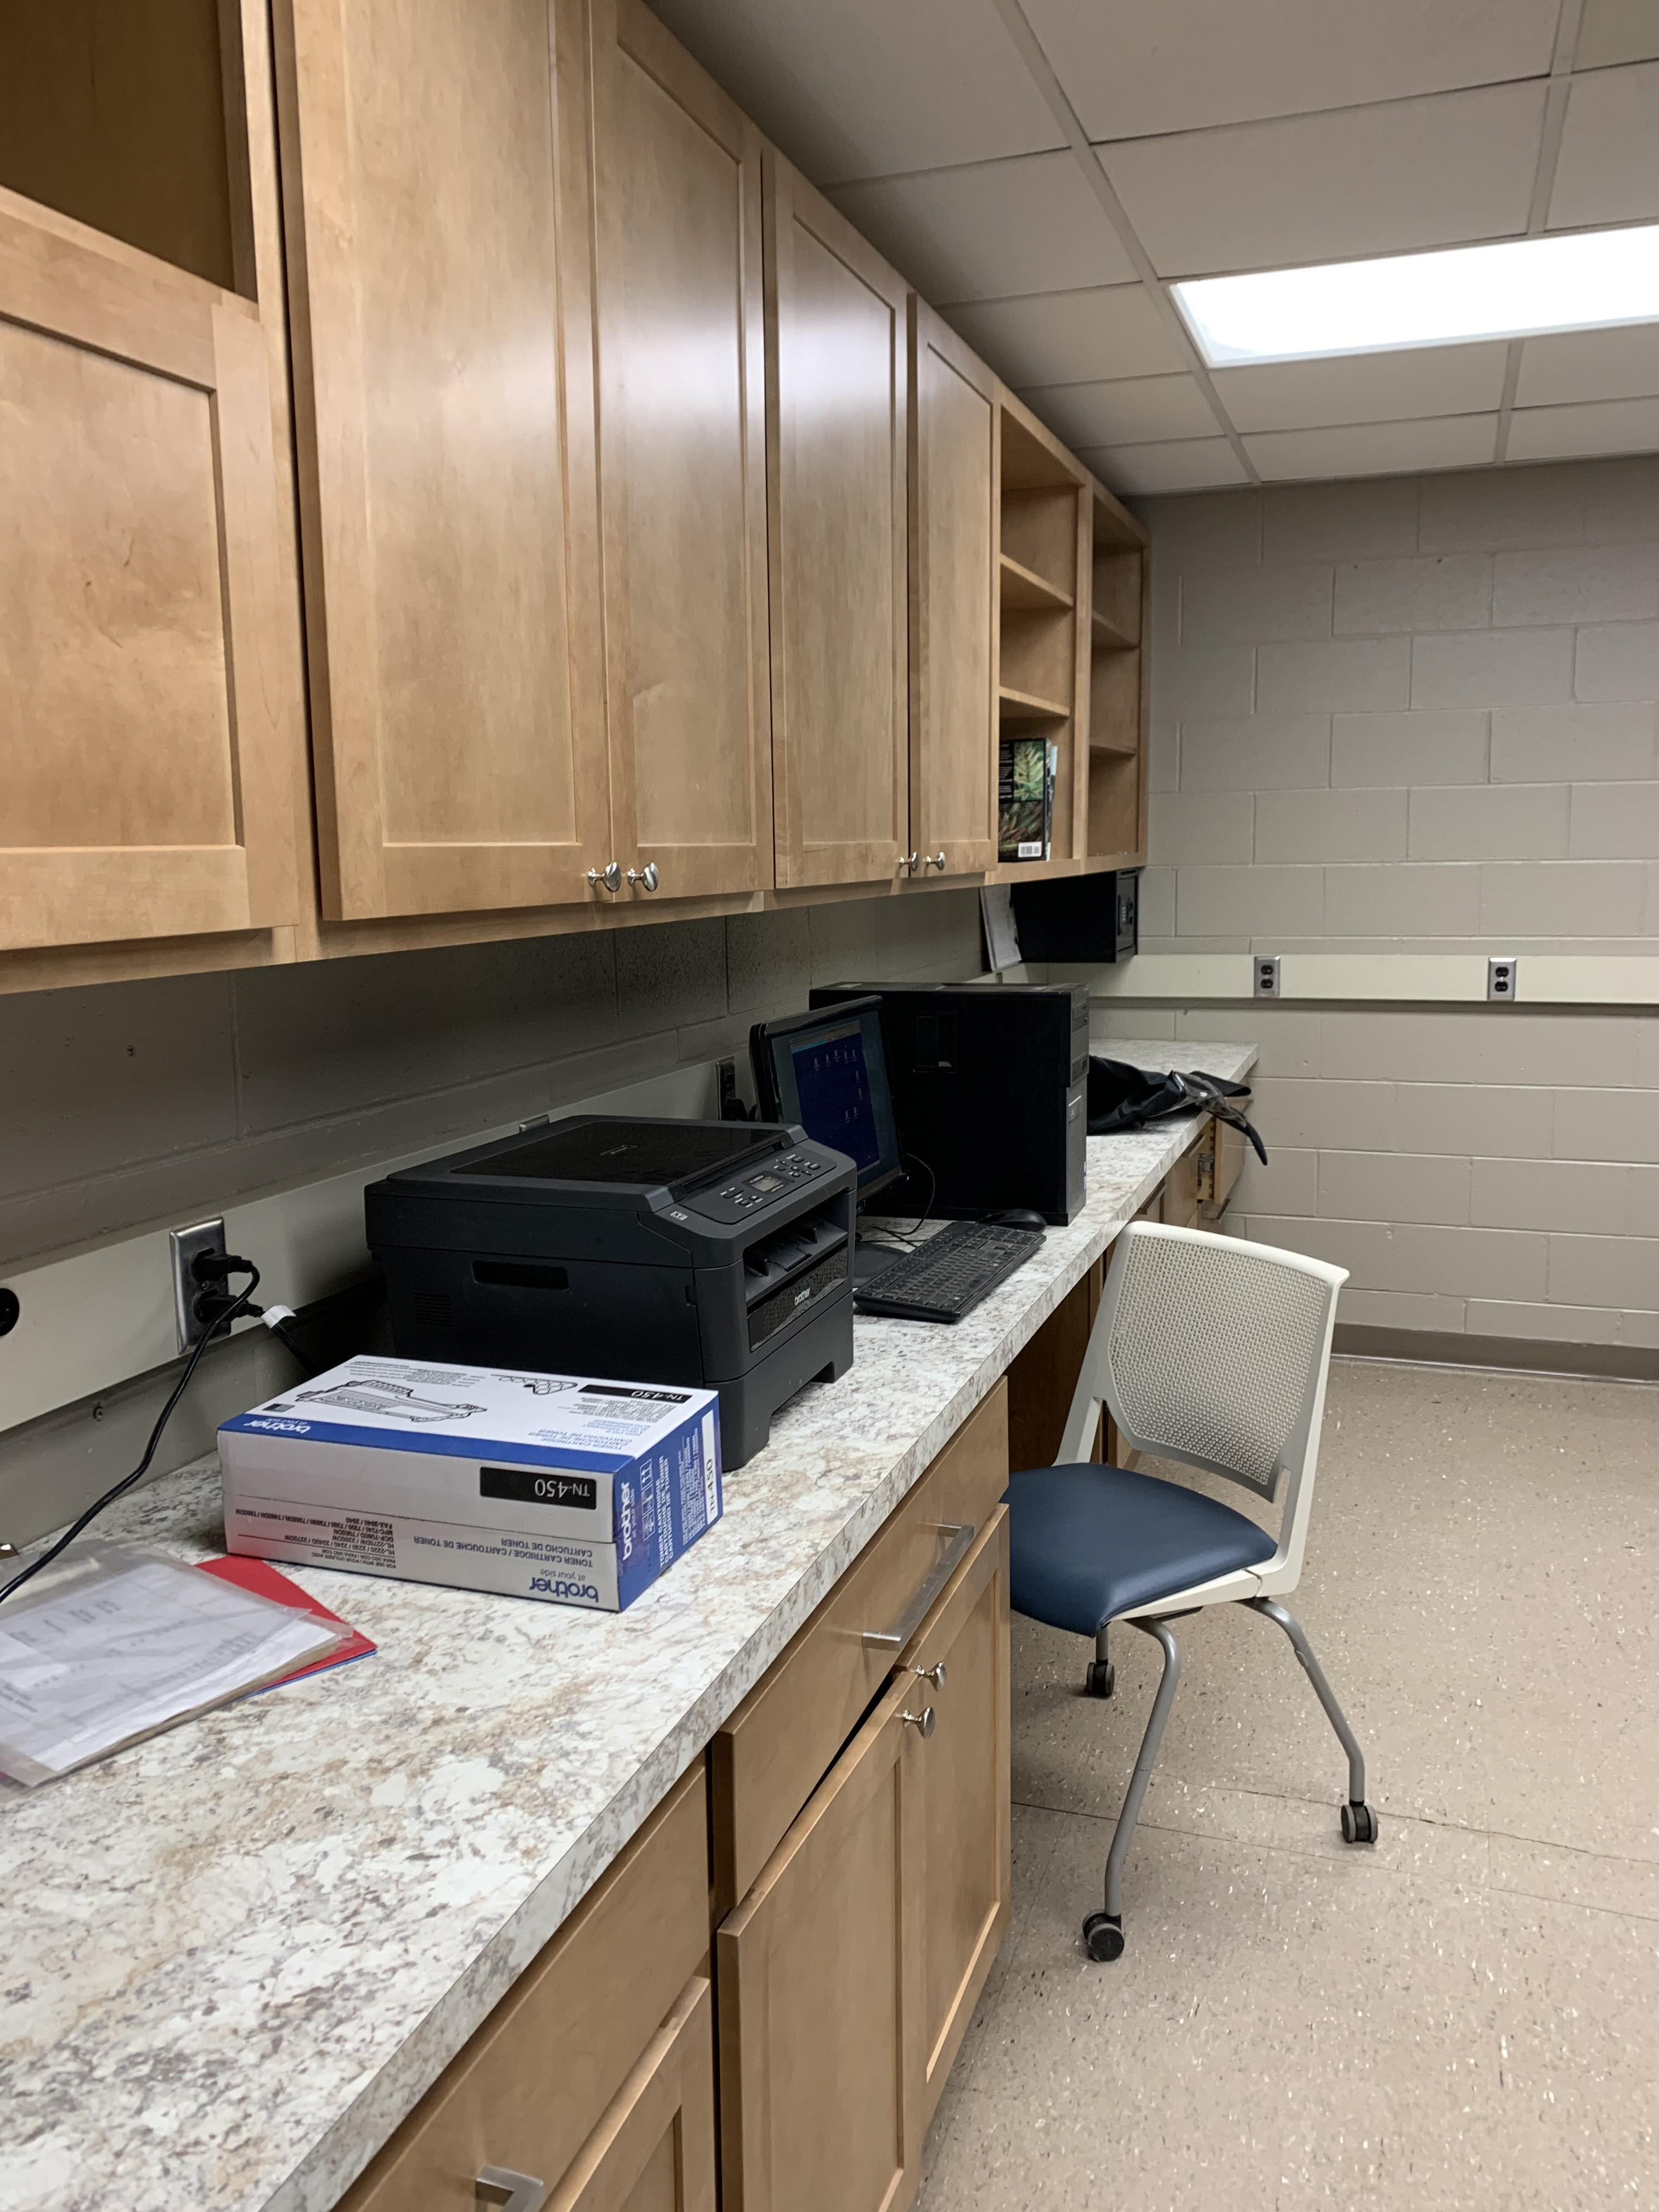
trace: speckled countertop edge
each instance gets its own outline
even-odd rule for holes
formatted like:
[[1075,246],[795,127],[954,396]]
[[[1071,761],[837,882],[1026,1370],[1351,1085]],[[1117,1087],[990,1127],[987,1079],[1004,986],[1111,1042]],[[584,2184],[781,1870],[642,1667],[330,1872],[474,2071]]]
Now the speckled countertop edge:
[[[0,1781],[0,2057],[9,2105],[0,2204],[9,2212],[327,2212],[732,1711],[1027,1341],[1159,1182],[1191,1136],[1188,1121],[1131,1137],[1090,1140],[1088,1203],[1012,1280],[955,1328],[859,1320],[854,1367],[839,1385],[811,1389],[777,1417],[768,1450],[731,1478],[724,1521],[623,1615],[598,1615],[433,1587],[302,1570],[295,1576],[378,1641],[379,1656],[233,1706],[33,1793]],[[216,1462],[210,1458],[147,1488],[106,1516],[106,1529],[201,1558],[221,1549]],[[1111,1041],[1114,1057],[1242,1077],[1256,1057],[1249,1046]]]

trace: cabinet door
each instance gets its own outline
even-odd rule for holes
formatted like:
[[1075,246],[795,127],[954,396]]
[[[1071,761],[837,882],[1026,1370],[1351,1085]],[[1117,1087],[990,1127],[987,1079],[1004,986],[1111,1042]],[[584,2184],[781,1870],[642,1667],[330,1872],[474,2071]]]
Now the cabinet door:
[[711,1990],[707,1978],[694,1978],[548,2203],[548,2212],[715,2212],[716,2197]]
[[885,1694],[793,1825],[742,1904],[718,1931],[723,2212],[903,2212],[916,2188],[921,2129],[920,2036],[921,1952],[913,1917],[913,1878],[921,1850],[919,1765],[929,1747],[901,1714],[922,1711],[921,1686],[906,1677]]
[[296,919],[291,753],[284,721],[298,684],[276,602],[276,509],[264,336],[252,303],[0,190],[0,948],[69,945],[261,929]]
[[787,886],[892,880],[904,852],[907,830],[907,289],[850,225],[783,160],[767,151],[767,293],[772,327],[768,363],[770,629],[778,884]]
[[994,377],[938,316],[912,294],[910,327],[910,835],[923,860],[945,873],[983,871],[996,860],[997,757],[995,518],[997,410]]
[[1007,1510],[1000,1505],[901,1662],[917,1670],[945,1669],[936,1686],[910,1678],[934,1711],[935,1726],[917,1764],[921,1800],[920,1862],[908,1875],[908,1892],[920,1948],[920,2074],[924,2130],[930,2119],[1009,1922],[1011,1871],[1010,1651]]
[[599,416],[613,848],[624,870],[655,863],[660,896],[750,890],[772,883],[771,745],[768,661],[761,137],[757,130],[637,0],[592,0]]
[[591,308],[586,222],[566,218],[587,204],[582,53],[556,40],[554,0],[276,0],[275,17],[315,764],[325,908],[332,919],[515,908],[592,897],[584,872],[610,860],[592,452]]

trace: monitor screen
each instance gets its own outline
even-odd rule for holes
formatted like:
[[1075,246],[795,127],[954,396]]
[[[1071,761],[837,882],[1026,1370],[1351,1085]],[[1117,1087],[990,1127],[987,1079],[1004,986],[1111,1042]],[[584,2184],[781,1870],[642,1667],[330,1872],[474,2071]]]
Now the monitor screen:
[[860,1196],[884,1185],[903,1171],[890,1099],[877,1003],[871,1001],[760,1025],[751,1035],[751,1054],[763,1115],[802,1126],[811,1138],[850,1156],[858,1168]]

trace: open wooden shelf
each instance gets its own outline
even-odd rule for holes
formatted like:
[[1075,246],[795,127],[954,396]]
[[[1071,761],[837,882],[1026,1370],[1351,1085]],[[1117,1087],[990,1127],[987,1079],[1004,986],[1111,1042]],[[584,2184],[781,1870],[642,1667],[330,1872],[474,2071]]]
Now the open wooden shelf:
[[1000,605],[1006,609],[1067,611],[1074,606],[1073,596],[1005,552],[1000,556]]
[[1070,719],[1072,710],[1068,705],[1003,685],[999,691],[1000,716],[1002,722],[1048,720],[1062,720]]
[[1121,738],[1115,733],[1107,736],[1094,735],[1091,737],[1089,750],[1092,753],[1109,757],[1134,758],[1139,752],[1138,732],[1133,734],[1126,733]]
[[1091,629],[1092,642],[1097,648],[1112,651],[1129,651],[1138,649],[1140,641],[1138,635],[1133,635],[1097,609],[1091,611]]

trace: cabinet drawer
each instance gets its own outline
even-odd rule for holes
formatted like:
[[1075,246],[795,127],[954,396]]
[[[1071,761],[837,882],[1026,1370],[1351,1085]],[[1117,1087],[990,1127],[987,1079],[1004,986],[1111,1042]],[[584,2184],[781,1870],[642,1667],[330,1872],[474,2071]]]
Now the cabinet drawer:
[[749,1887],[860,1719],[898,1656],[897,1650],[867,1646],[860,1640],[864,1631],[891,1632],[948,1556],[951,1540],[940,1529],[985,1526],[1007,1484],[1007,1387],[1004,1381],[977,1408],[772,1668],[715,1736],[711,1747],[715,1916],[722,1918]]
[[[477,2212],[477,2176],[489,2166],[558,2183],[650,2049],[708,1954],[706,1784],[700,1766],[687,1774],[619,1859],[526,1972],[337,2208],[337,2212]],[[609,2199],[577,2195],[570,2203],[586,2208]]]
[[547,2212],[715,2212],[717,2191],[715,2149],[712,1985],[706,1976],[693,1978],[548,2203]]

